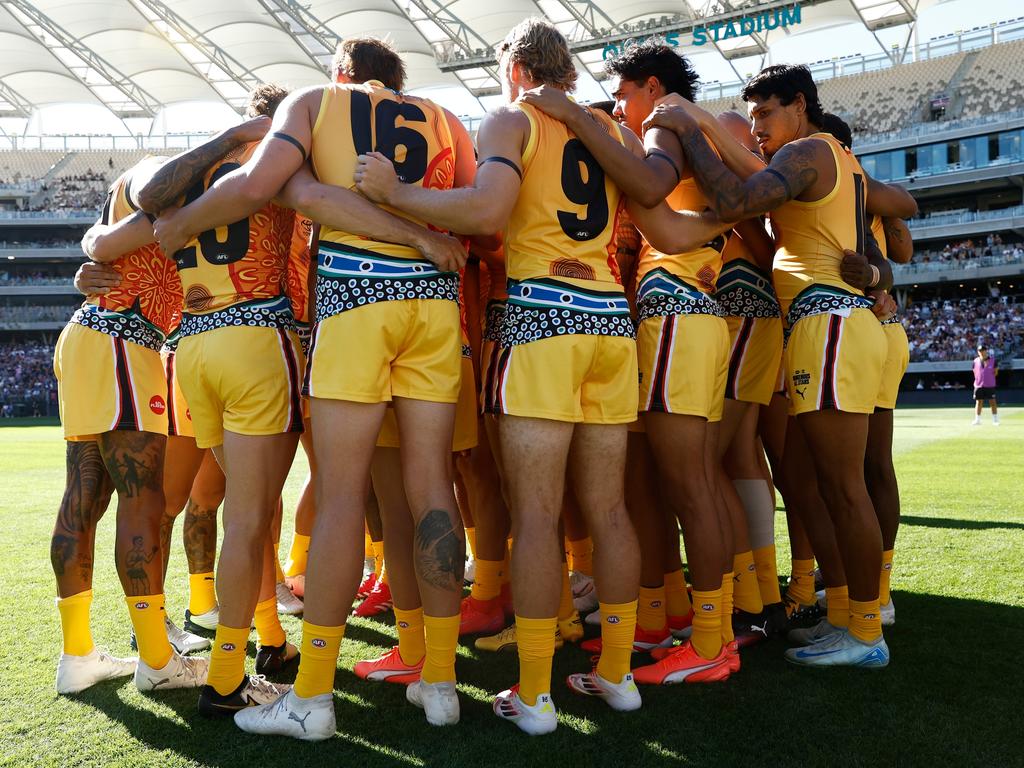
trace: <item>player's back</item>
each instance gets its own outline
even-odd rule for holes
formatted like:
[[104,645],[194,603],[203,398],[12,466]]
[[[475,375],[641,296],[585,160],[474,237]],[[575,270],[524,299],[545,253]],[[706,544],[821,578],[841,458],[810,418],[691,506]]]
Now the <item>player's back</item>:
[[813,287],[823,288],[834,300],[853,306],[862,306],[863,300],[850,300],[847,295],[863,298],[861,292],[843,280],[839,271],[845,248],[864,254],[866,239],[866,224],[864,214],[866,195],[866,183],[860,164],[847,147],[829,134],[817,133],[809,138],[825,142],[830,149],[836,170],[835,186],[825,197],[813,202],[791,200],[773,211],[771,217],[777,248],[773,269],[775,287],[784,315],[798,295]]

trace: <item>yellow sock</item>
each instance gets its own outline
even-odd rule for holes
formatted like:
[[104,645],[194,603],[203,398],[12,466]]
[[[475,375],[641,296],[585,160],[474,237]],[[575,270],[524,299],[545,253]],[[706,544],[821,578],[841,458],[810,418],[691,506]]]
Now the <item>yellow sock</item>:
[[733,570],[736,577],[734,584],[734,605],[741,610],[754,614],[760,614],[764,607],[758,583],[756,568],[752,551],[748,550],[735,555],[733,561]]
[[601,677],[614,683],[620,683],[624,675],[629,673],[634,636],[637,620],[638,605],[637,601],[621,604],[598,603],[602,620],[601,629],[602,649],[596,670]]
[[135,632],[140,658],[153,669],[162,669],[171,658],[173,651],[168,640],[165,621],[164,594],[144,596],[129,596],[125,597]]
[[572,570],[582,573],[588,576],[593,576],[593,544],[592,540],[589,536],[582,539],[568,542],[573,561]]
[[881,620],[878,600],[868,601],[857,601],[849,598],[849,624],[848,628],[849,634],[862,642],[872,642],[882,635]]
[[286,637],[278,615],[276,596],[258,603],[255,608],[254,621],[260,646],[269,646],[278,647],[285,643]]
[[894,551],[890,549],[882,552],[882,565],[880,579],[880,588],[879,595],[880,605],[886,605],[891,601],[890,583]]
[[848,592],[848,587],[846,585],[839,587],[826,587],[827,607],[827,619],[834,627],[843,628],[847,627],[849,623],[850,607]]
[[664,581],[666,600],[666,610],[668,615],[675,616],[688,616],[693,609],[691,603],[682,569],[665,574]]
[[285,576],[292,577],[304,574],[306,570],[310,537],[296,532],[293,536],[288,558],[285,567]]
[[814,559],[793,559],[789,584],[787,588],[787,597],[789,602],[804,605],[810,605],[814,603]]
[[527,705],[534,706],[538,695],[550,692],[552,663],[555,647],[555,631],[557,624],[557,617],[543,618],[524,618],[517,615],[515,619],[516,625],[520,672],[519,679],[519,695]]
[[500,594],[505,561],[497,561],[477,559],[475,569],[475,579],[471,589],[471,595],[474,599],[483,601],[497,598]]
[[334,687],[334,679],[340,647],[345,631],[345,624],[330,627],[316,625],[304,620],[303,625],[301,654],[299,667],[293,688],[296,695],[305,698],[332,692]]
[[425,640],[424,619],[422,608],[407,611],[395,607],[394,611],[397,631],[399,652],[403,662],[409,665],[415,665],[423,659],[426,652]]
[[720,616],[722,601],[722,589],[712,591],[702,591],[694,590],[692,594],[693,599],[694,613],[692,625],[693,629],[690,641],[697,654],[706,659],[715,659],[721,651],[722,644],[721,620]]
[[63,653],[78,656],[85,656],[92,652],[94,645],[90,627],[90,611],[93,593],[90,589],[65,598],[58,598],[56,602],[60,614],[63,639]]
[[207,682],[218,694],[227,695],[235,691],[243,681],[246,650],[250,628],[233,628],[218,624],[211,654]]
[[375,557],[375,551],[373,547],[373,542],[368,532],[364,534],[364,558],[371,558]]
[[455,663],[461,615],[457,614],[449,617],[437,617],[424,615],[425,657],[421,678],[425,683],[456,682]]
[[475,527],[467,527],[465,530],[466,541],[470,552],[475,560],[476,557],[476,534]]
[[557,616],[558,620],[564,620],[571,617],[575,609],[573,601],[573,597],[569,577],[569,569],[567,563],[562,563],[562,583],[560,595],[560,601]]
[[[640,586],[639,591],[637,622],[642,630],[657,631],[663,629],[666,625],[667,621],[665,603],[665,586],[651,588]],[[605,614],[601,613],[602,620]]]
[[382,567],[378,575],[378,582],[386,586],[389,583],[388,578],[388,572],[386,567]]
[[372,541],[373,554],[375,561],[374,567],[377,578],[380,579],[384,564],[384,546],[383,541]]
[[215,590],[215,578],[213,572],[189,575],[189,604],[188,609],[192,615],[203,614],[213,609],[217,604]]
[[782,600],[779,587],[775,544],[753,550],[753,554],[759,591],[764,605],[768,605],[781,602]]
[[722,599],[720,611],[720,619],[721,623],[720,627],[723,644],[731,642],[734,638],[732,623],[734,592],[734,574],[730,572],[723,575],[722,584]]

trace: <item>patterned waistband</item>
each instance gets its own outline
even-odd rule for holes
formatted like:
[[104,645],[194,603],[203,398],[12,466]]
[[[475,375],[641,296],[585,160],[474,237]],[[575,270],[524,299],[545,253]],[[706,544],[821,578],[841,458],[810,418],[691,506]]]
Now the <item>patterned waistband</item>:
[[518,281],[509,280],[504,322],[500,326],[498,342],[504,346],[512,346],[561,335],[598,335],[635,337],[635,327],[630,316],[628,302],[622,292],[593,291],[547,278]]
[[658,268],[649,272],[641,279],[637,292],[638,322],[654,317],[690,314],[700,314],[724,317],[725,313],[719,303],[712,297],[700,291],[662,268]]
[[458,301],[459,278],[457,273],[441,272],[428,260],[415,260],[384,256],[365,250],[343,246],[333,242],[321,241],[317,261],[316,311],[319,321],[363,305],[390,300],[435,299]]
[[165,339],[160,350],[161,354],[166,353],[172,354],[176,352],[181,336],[179,324]]
[[873,303],[866,297],[857,295],[835,287],[822,285],[812,285],[802,291],[794,298],[786,315],[785,324],[787,328],[791,328],[799,320],[806,317],[833,312],[861,308],[870,309]]
[[308,356],[310,344],[312,336],[313,328],[311,324],[296,321],[294,327],[302,350],[304,355]]
[[468,344],[461,344],[461,354],[462,358],[472,358],[472,347]]
[[781,309],[773,288],[772,277],[744,259],[734,259],[724,265],[717,282],[717,289],[714,296],[727,316],[748,318],[767,317],[781,317]]
[[282,296],[269,299],[253,300],[203,314],[192,314],[183,312],[180,327],[180,337],[190,336],[224,327],[235,326],[266,327],[286,329],[293,329],[295,325],[290,302],[287,297]]
[[902,321],[899,315],[893,315],[893,316],[881,322],[881,325],[885,326],[888,325],[901,325]]
[[104,309],[95,305],[83,304],[72,316],[69,322],[82,325],[96,331],[157,351],[161,349],[165,336],[161,330],[129,310],[121,312]]
[[488,303],[486,311],[486,319],[483,334],[483,341],[499,342],[500,338],[501,328],[505,320],[507,309],[505,301],[492,300]]

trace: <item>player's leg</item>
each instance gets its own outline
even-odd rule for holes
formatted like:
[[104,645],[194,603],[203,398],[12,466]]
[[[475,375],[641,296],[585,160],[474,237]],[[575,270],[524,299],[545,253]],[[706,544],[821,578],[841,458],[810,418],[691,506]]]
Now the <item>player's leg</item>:
[[880,573],[879,598],[884,624],[895,623],[890,596],[890,583],[894,550],[900,518],[900,500],[898,484],[893,463],[892,449],[893,441],[893,411],[889,409],[878,409],[870,415],[865,460],[865,480],[880,527],[882,542],[882,565]]
[[299,598],[304,597],[305,570],[307,562],[309,542],[316,511],[314,498],[315,494],[314,476],[316,472],[316,462],[312,444],[312,434],[308,418],[304,422],[305,430],[300,440],[309,468],[309,472],[302,486],[296,508],[293,534],[287,559],[284,568],[287,586]]
[[193,482],[205,455],[206,451],[197,447],[194,438],[174,435],[168,437],[165,453],[163,482],[165,503],[164,515],[161,521],[161,546],[163,558],[163,570],[165,579],[170,556],[170,543],[176,518],[186,507]]
[[225,495],[225,477],[212,450],[207,449],[192,486],[183,524],[183,537],[189,574],[189,605],[185,615],[185,626],[189,631],[212,636],[220,619],[215,588],[215,567],[217,539],[217,514]]
[[999,424],[998,415],[998,405],[994,389],[992,395],[990,399],[990,404],[991,412],[994,424]]

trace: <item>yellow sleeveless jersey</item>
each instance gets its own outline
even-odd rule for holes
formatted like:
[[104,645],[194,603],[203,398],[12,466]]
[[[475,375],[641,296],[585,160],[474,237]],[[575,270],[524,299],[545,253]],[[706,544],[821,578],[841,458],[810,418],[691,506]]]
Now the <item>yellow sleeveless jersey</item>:
[[[620,191],[581,142],[564,124],[525,104],[517,104],[518,109],[530,120],[530,138],[522,156],[523,174],[519,195],[505,230],[505,252],[508,277],[516,281],[546,277],[572,281],[591,281],[591,287],[609,291],[622,286],[616,258],[616,233],[623,202]],[[619,126],[602,112],[591,111],[592,115],[616,141],[624,143]],[[605,284],[596,287],[592,281]]]
[[[167,336],[176,328],[180,318],[182,287],[172,261],[164,256],[157,243],[153,242],[121,256],[109,265],[120,275],[121,283],[105,294],[88,296],[83,305],[72,317],[72,321],[111,335],[154,349],[159,349]],[[138,210],[129,197],[129,190],[133,173],[142,166],[160,162],[160,158],[148,157],[119,177],[111,186],[101,215],[100,224],[114,224],[132,215]]]
[[783,313],[787,313],[796,298],[813,287],[816,293],[830,296],[834,302],[842,302],[847,306],[864,306],[863,293],[841,279],[840,268],[845,248],[863,253],[865,245],[865,218],[866,182],[861,166],[849,149],[830,134],[816,133],[811,138],[826,142],[832,153],[836,170],[836,181],[832,190],[822,199],[810,203],[792,199],[772,212],[771,219],[777,248],[773,266],[773,280]]
[[871,219],[870,230],[876,241],[883,257],[888,259],[887,250],[887,246],[885,237],[882,217],[878,215],[873,215]]
[[[397,174],[404,183],[435,189],[450,189],[453,185],[455,166],[454,143],[444,110],[428,100],[392,91],[375,80],[359,85],[332,84],[324,87],[318,115],[313,128],[311,158],[315,174],[321,182],[347,188],[354,188],[353,175],[358,155],[378,151],[393,160]],[[419,252],[407,246],[373,240],[324,226],[320,234],[321,241],[367,250],[386,256],[423,260]],[[425,226],[427,224],[402,212],[383,206],[393,213]]]
[[[228,325],[290,327],[294,321],[286,290],[288,265],[294,228],[294,211],[269,203],[245,219],[199,234],[174,255],[184,294],[181,335],[186,336]],[[203,179],[186,192],[186,204],[198,198],[220,178],[243,165],[255,151],[258,141],[232,151],[208,170]]]

